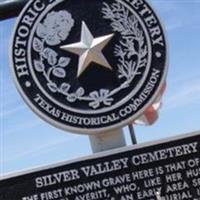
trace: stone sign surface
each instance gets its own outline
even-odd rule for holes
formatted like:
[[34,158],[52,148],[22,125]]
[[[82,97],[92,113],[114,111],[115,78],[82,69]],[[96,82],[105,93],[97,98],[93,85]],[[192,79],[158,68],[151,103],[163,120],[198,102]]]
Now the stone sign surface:
[[0,199],[3,200],[137,200],[156,200],[156,193],[160,194],[162,200],[200,200],[200,133],[193,133],[176,138],[149,144],[138,145],[98,154],[93,156],[48,167],[32,171],[5,177],[0,180]]

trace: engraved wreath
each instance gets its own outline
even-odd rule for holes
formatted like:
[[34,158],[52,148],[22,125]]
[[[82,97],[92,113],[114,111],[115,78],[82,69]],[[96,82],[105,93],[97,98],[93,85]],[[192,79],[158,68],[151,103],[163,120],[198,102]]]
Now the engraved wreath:
[[[67,70],[67,68],[71,61],[70,57],[60,57],[56,51],[52,49],[53,46],[58,45],[68,37],[71,30],[74,25],[74,21],[70,13],[64,10],[57,12],[53,11],[48,14],[44,20],[44,22],[39,24],[36,31],[37,37],[34,37],[33,42],[33,50],[39,54],[39,59],[34,59],[34,66],[35,70],[43,75],[47,82],[48,87],[52,93],[59,93],[65,96],[65,97],[68,102],[87,101],[90,108],[97,109],[102,104],[106,106],[110,106],[114,100],[113,96],[122,90],[130,86],[130,84],[137,75],[141,75],[141,69],[145,67],[147,62],[147,46],[144,41],[143,31],[138,28],[139,23],[136,17],[129,12],[126,8],[117,1],[110,6],[106,3],[103,3],[102,13],[104,19],[110,20],[113,31],[120,33],[122,39],[115,45],[114,54],[117,59],[119,64],[117,65],[118,71],[118,78],[123,80],[121,85],[113,90],[101,89],[98,91],[93,91],[86,95],[85,89],[81,87],[75,91],[70,93],[71,85],[65,81]],[[60,84],[58,84],[51,79],[52,75],[64,81]],[[132,60],[132,56],[138,57],[136,59]]]

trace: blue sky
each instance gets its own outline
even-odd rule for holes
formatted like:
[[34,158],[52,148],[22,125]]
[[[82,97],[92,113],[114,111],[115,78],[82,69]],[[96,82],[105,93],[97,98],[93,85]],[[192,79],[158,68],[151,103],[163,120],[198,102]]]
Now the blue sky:
[[[200,130],[200,36],[200,0],[149,0],[153,5],[159,14],[166,28],[168,37],[170,58],[169,64],[168,83],[167,91],[164,97],[164,104],[160,113],[160,117],[156,124],[150,127],[135,126],[135,129],[138,141],[140,143],[146,142]],[[12,79],[9,63],[9,42],[15,19],[0,21],[0,174],[13,172],[70,159],[91,154],[90,144],[87,136],[75,135],[56,129],[39,118],[32,112],[24,102],[16,89]],[[130,144],[130,140],[127,129],[124,128],[128,144]]]

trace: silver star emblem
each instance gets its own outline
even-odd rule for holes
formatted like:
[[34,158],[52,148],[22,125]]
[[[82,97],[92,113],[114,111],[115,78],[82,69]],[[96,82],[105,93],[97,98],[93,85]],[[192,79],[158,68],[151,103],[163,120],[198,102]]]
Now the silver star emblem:
[[66,51],[79,55],[79,62],[77,76],[78,77],[87,69],[91,62],[95,62],[101,66],[109,69],[112,70],[112,68],[106,59],[102,52],[102,51],[114,35],[115,34],[110,34],[105,36],[94,38],[90,31],[85,23],[86,22],[82,22],[81,38],[80,42],[62,46],[60,48]]

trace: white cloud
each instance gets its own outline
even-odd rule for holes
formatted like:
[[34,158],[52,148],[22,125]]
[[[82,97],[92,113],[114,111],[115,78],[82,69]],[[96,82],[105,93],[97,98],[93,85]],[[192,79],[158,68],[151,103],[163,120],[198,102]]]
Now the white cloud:
[[48,143],[35,146],[35,148],[31,148],[31,149],[21,153],[19,153],[9,158],[3,158],[3,160],[5,163],[8,162],[12,162],[16,160],[23,159],[23,158],[28,156],[29,157],[33,156],[41,152],[46,153],[49,151],[52,151],[52,149],[57,148],[57,147],[63,145],[61,144],[67,145],[67,143],[70,143],[80,137],[79,135],[75,135],[75,134],[67,137],[63,141],[63,139],[55,141],[55,140]]
[[199,24],[200,17],[199,12],[200,1],[198,0],[150,0],[154,6],[158,14],[161,15],[161,18],[164,23],[167,30],[169,31],[173,31],[184,26],[194,25]]
[[2,109],[1,113],[0,111],[0,118],[6,118],[17,114],[22,111],[24,111],[27,107],[26,106],[22,104],[22,105],[5,109]]
[[179,86],[172,92],[171,92],[170,96],[166,97],[165,103],[164,110],[168,110],[185,107],[186,106],[196,106],[200,107],[200,81],[198,80],[194,80],[190,79],[192,80],[188,80],[188,82],[180,82]]
[[177,6],[177,1],[173,0],[172,1],[168,0],[153,0],[149,1],[154,5],[155,9],[157,8],[157,11],[159,8],[159,12],[166,13],[171,12],[177,9],[178,5]]
[[168,31],[172,31],[182,27],[183,25],[183,23],[179,21],[175,21],[171,23],[168,23],[166,26],[166,30]]
[[17,134],[21,132],[29,132],[31,130],[35,130],[33,129],[41,125],[42,125],[42,121],[38,118],[39,119],[27,121],[21,124],[17,124],[13,127],[12,127],[5,132],[5,135],[12,134]]

